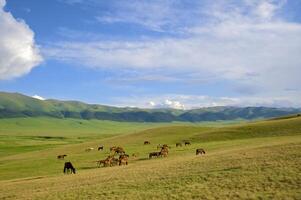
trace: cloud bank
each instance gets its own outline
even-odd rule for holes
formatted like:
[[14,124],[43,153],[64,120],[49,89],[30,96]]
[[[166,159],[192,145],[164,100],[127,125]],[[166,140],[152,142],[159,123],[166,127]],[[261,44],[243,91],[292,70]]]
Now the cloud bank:
[[32,97],[39,100],[43,100],[42,101],[46,99],[38,95],[35,95],[33,96]]
[[[243,93],[247,94],[251,93],[256,96],[246,96],[237,98],[219,97],[218,104],[237,105],[245,103],[249,105],[296,105],[301,92],[298,87],[301,83],[301,61],[300,57],[301,47],[301,23],[287,20],[280,12],[287,2],[286,0],[244,0],[240,1],[232,0],[227,1],[223,0],[187,1],[170,0],[156,1],[140,1],[132,0],[127,3],[119,4],[115,2],[112,11],[100,16],[95,16],[98,22],[107,24],[124,23],[139,25],[147,30],[163,33],[162,37],[143,36],[135,41],[126,39],[120,40],[97,40],[81,42],[75,41],[66,42],[62,41],[45,47],[45,54],[48,58],[94,68],[118,70],[123,69],[145,72],[141,77],[158,77],[162,74],[148,73],[152,70],[168,73],[178,72],[184,74],[199,74],[203,77],[215,77],[213,81],[225,81],[230,82]],[[169,106],[163,102],[169,98],[163,98],[156,104]],[[89,0],[90,4],[97,1]],[[175,80],[183,77],[173,77]],[[171,101],[182,102],[175,99]],[[148,98],[148,102],[154,100]]]
[[4,80],[19,77],[30,72],[32,68],[33,68],[42,62],[42,58],[36,45],[34,39],[34,33],[23,20],[14,18],[11,13],[4,11],[4,7],[7,2],[4,0],[0,0],[0,80]]

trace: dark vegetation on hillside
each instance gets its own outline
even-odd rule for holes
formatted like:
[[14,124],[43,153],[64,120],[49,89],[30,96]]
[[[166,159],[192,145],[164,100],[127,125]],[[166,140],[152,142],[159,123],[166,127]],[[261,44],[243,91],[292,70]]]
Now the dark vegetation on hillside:
[[183,110],[167,109],[150,109],[128,108],[122,108],[84,103],[75,101],[69,101],[47,100],[43,101],[26,96],[21,94],[0,92],[0,118],[25,117],[39,117],[44,116],[48,117],[61,118],[92,119],[135,122],[165,122],[180,121],[191,122],[210,121],[225,120],[246,119],[248,120],[260,118],[269,118],[300,113],[301,109],[289,108],[250,107],[241,108],[239,107],[218,107],[204,108],[182,111]]

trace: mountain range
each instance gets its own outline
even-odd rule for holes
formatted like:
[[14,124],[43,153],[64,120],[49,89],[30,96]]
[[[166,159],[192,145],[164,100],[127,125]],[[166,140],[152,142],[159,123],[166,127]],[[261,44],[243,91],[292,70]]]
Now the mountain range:
[[231,107],[225,106],[201,108],[188,110],[181,110],[165,108],[155,109],[147,109],[127,107],[117,107],[94,104],[88,104],[77,101],[63,101],[50,99],[48,100],[41,100],[18,93],[14,93],[0,92],[0,118],[31,117],[45,117],[62,118],[93,119],[118,121],[139,122],[169,122],[176,121],[193,122],[242,119],[249,120],[263,118],[270,118],[299,113],[301,112],[301,108],[282,108],[260,107]]

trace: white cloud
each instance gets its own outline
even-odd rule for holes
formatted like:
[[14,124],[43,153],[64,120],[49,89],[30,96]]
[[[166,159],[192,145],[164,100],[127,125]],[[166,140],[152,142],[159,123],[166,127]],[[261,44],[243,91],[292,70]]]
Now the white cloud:
[[127,106],[147,108],[165,108],[186,109],[190,109],[203,107],[224,106],[236,106],[240,107],[255,106],[280,107],[301,107],[301,102],[298,100],[301,98],[301,94],[296,95],[276,96],[272,97],[268,96],[245,97],[247,96],[239,97],[230,97],[224,96],[220,97],[216,97],[204,95],[187,95],[171,94],[166,95],[154,95],[132,96],[129,98],[119,98],[114,100],[114,105],[121,106]]
[[156,103],[153,101],[149,101],[147,107],[154,108],[170,108],[183,110],[185,109],[185,105],[182,104],[178,101],[171,100],[169,99],[165,99],[165,100],[158,103]]
[[152,101],[151,101],[148,103],[150,107],[155,107],[156,105],[156,103]]
[[[160,69],[156,71],[177,72],[184,74],[200,74],[204,77],[216,77],[211,81],[226,81],[240,88],[249,88],[253,91],[262,93],[257,98],[251,97],[238,100],[255,106],[260,101],[280,106],[279,102],[295,104],[292,100],[297,101],[298,91],[293,95],[286,92],[286,88],[296,88],[296,85],[300,85],[301,63],[300,55],[301,49],[301,24],[287,21],[277,13],[287,1],[260,0],[228,1],[217,0],[213,2],[209,1],[204,5],[189,8],[191,15],[187,14],[183,9],[184,15],[179,8],[170,6],[179,1],[164,1],[167,5],[163,13],[167,16],[153,15],[156,6],[162,7],[162,2],[153,5],[148,8],[144,3],[140,4],[127,5],[115,15],[104,16],[101,20],[111,23],[122,20],[129,23],[141,23],[138,16],[143,15],[142,19],[146,18],[144,26],[152,30],[165,31],[175,30],[181,33],[176,37],[167,36],[155,39],[149,38],[141,38],[135,41],[103,40],[84,42],[59,42],[55,44],[46,46],[44,54],[49,58],[96,68],[123,69],[142,71],[147,71],[146,75],[140,77],[162,77],[162,74],[149,74],[149,70]],[[202,105],[223,105],[226,99],[213,100],[209,98],[213,103],[207,102]],[[186,107],[186,102],[176,99],[172,100],[182,102]],[[186,19],[191,19],[192,23],[186,23]],[[225,102],[229,105],[237,101]],[[145,102],[153,101],[158,102],[153,99],[149,99]],[[170,80],[177,80],[177,76]],[[137,9],[142,5],[143,9]],[[155,78],[148,78],[149,81]]]
[[42,59],[40,55],[37,47],[34,40],[34,33],[23,20],[19,19],[15,19],[9,12],[4,12],[5,0],[0,0],[0,80],[13,78],[18,77],[30,72],[31,69],[41,63]]
[[[299,53],[301,50],[301,25],[292,23],[281,22],[273,23],[269,22],[260,24],[248,23],[224,22],[214,26],[190,29],[193,33],[190,37],[183,39],[166,39],[131,42],[90,42],[86,43],[82,42],[62,43],[57,44],[48,48],[46,52],[48,57],[68,62],[78,62],[84,65],[97,68],[119,68],[136,69],[141,70],[159,68],[169,70],[188,71],[217,76],[221,79],[226,79],[243,83],[253,84],[264,88],[268,90],[288,88],[300,83],[301,80],[297,74],[301,74],[301,61]],[[280,75],[283,79],[278,79]]]
[[46,99],[38,95],[33,95],[35,96],[31,96],[34,98],[40,100],[44,100]]

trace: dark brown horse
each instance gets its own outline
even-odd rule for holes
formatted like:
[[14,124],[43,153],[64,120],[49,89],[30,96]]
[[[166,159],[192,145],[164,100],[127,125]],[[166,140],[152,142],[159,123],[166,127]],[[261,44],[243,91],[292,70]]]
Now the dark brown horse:
[[104,146],[102,145],[98,147],[98,151],[105,149],[104,148]]
[[153,157],[157,157],[161,156],[161,152],[153,152],[149,153],[149,159],[151,159]]
[[205,153],[204,149],[200,148],[198,149],[196,149],[196,155],[200,155],[198,154],[202,155],[200,154],[205,154]]
[[151,143],[148,141],[144,141],[144,145],[149,145]]
[[186,145],[190,145],[192,144],[188,141],[185,141],[184,145],[185,143],[185,147]]
[[64,154],[65,155],[59,155],[58,154],[57,159],[62,159],[63,161],[64,157],[68,156]]
[[182,143],[176,143],[176,147],[182,147]]
[[64,167],[63,173],[64,172],[65,173],[69,173],[70,171],[72,175],[73,172],[75,175],[76,171],[76,170],[73,166],[71,162],[65,162]]

